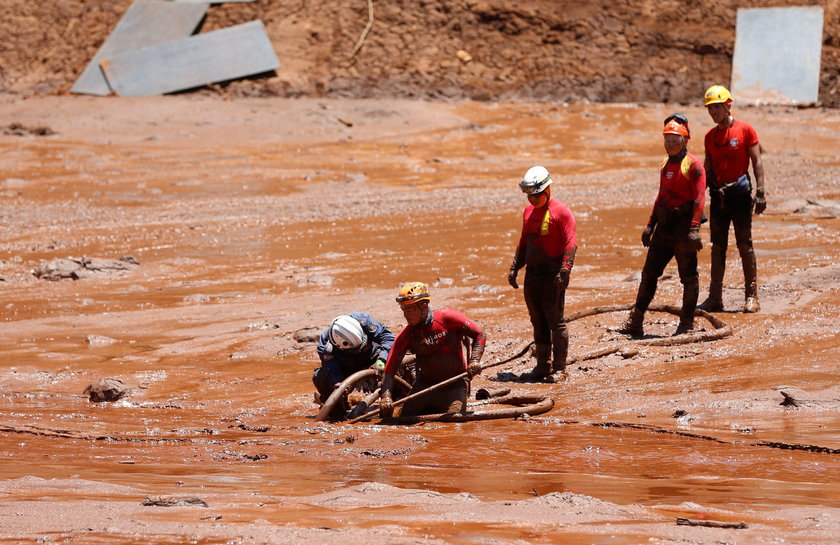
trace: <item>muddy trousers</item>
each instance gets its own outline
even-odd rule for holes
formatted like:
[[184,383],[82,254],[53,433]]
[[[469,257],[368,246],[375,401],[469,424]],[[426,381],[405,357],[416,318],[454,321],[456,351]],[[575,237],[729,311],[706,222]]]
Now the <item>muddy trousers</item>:
[[[470,388],[470,380],[464,379],[420,397],[407,402],[402,407],[399,416],[412,416],[453,412],[466,411]],[[431,381],[420,373],[408,395],[413,394],[430,387],[440,381]]]
[[638,291],[633,313],[639,323],[654,297],[659,279],[663,273],[665,268],[672,258],[676,258],[680,280],[683,286],[682,308],[680,318],[680,326],[690,329],[693,325],[695,310],[699,293],[699,278],[697,266],[697,251],[687,250],[684,242],[677,243],[671,238],[659,237],[655,234],[648,252],[641,276],[641,280]]
[[565,290],[557,290],[555,283],[557,271],[533,271],[527,267],[524,283],[524,296],[533,329],[537,366],[548,368],[548,358],[553,356],[553,363],[551,371],[556,372],[565,369],[568,352],[569,338],[564,316],[565,296]]
[[711,252],[711,276],[709,292],[711,298],[719,299],[721,295],[725,270],[730,223],[734,228],[735,237],[742,264],[745,284],[745,297],[755,296],[757,288],[757,268],[751,233],[753,203],[751,194],[747,192],[739,195],[728,195],[720,196],[713,190],[710,207],[710,226],[712,247]]

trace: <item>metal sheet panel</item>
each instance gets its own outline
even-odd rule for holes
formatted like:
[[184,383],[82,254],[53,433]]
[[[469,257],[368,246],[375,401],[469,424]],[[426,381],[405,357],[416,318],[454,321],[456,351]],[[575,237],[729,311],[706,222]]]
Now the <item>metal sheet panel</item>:
[[99,95],[109,95],[111,90],[98,65],[100,60],[118,53],[187,37],[193,33],[201,21],[207,10],[207,4],[179,4],[170,2],[147,0],[139,0],[132,3],[103,44],[78,78],[71,89],[72,93]]
[[253,21],[242,24],[158,45],[121,53],[101,61],[100,65],[110,85],[119,96],[148,96],[184,90],[215,82],[223,81],[274,70],[281,67],[261,21]]
[[736,35],[732,72],[732,92],[738,102],[780,104],[811,104],[818,101],[823,24],[823,8],[818,6],[777,8],[739,9],[737,14]]

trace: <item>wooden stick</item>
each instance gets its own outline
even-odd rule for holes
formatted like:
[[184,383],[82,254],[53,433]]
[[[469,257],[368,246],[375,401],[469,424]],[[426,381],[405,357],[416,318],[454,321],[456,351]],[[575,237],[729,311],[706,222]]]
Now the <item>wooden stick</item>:
[[373,0],[368,0],[368,22],[352,52],[350,58],[354,57],[360,49],[368,33],[372,27],[374,20],[373,4]]

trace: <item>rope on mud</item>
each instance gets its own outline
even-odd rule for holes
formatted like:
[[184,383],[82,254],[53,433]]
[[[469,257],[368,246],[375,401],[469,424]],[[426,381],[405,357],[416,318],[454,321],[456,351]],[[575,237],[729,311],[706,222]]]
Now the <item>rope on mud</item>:
[[401,424],[412,424],[428,422],[462,422],[499,419],[507,419],[525,415],[533,416],[550,411],[554,406],[553,399],[540,395],[511,395],[489,400],[496,404],[526,404],[523,406],[485,410],[412,416],[393,418],[385,421]]

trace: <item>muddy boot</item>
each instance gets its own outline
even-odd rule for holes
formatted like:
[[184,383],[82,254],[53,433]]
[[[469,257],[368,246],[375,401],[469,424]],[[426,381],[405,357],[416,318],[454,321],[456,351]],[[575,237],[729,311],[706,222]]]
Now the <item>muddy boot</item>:
[[566,369],[568,350],[568,334],[566,329],[563,334],[557,335],[558,339],[555,341],[553,349],[553,359],[552,363],[551,374],[546,378],[546,382],[550,382],[554,383],[566,381],[569,377]]
[[745,301],[743,309],[743,313],[757,313],[760,309],[760,305],[757,293],[757,286],[754,281],[746,286],[745,291]]
[[741,255],[743,267],[745,283],[745,300],[743,312],[748,313],[754,313],[760,311],[760,306],[757,294],[757,268],[754,250],[751,246],[744,245],[743,247],[739,245],[739,251]]
[[639,311],[635,306],[631,311],[626,321],[619,327],[618,332],[626,334],[633,338],[641,338],[644,336],[643,325],[644,312]]
[[692,331],[694,326],[693,319],[688,320],[681,318],[678,327],[673,335],[675,336],[684,334]]
[[711,282],[709,290],[709,294],[706,300],[700,304],[699,304],[697,308],[710,312],[722,312],[724,308],[722,300],[722,283]]
[[549,363],[549,359],[551,351],[551,346],[546,344],[537,344],[535,347],[535,354],[537,362],[536,366],[530,371],[522,374],[518,377],[522,380],[530,382],[539,382],[551,374],[551,366]]

